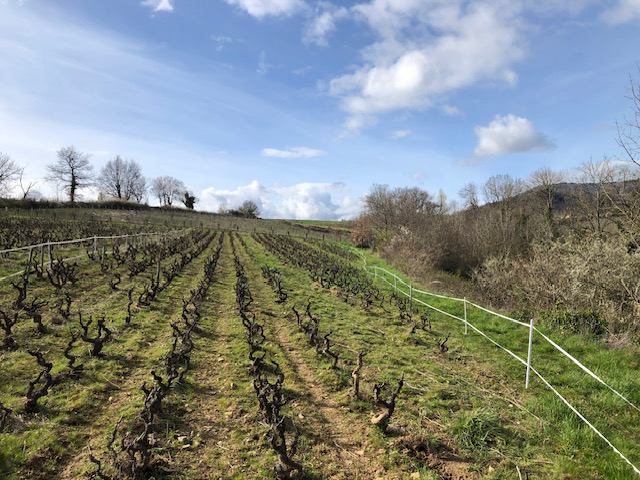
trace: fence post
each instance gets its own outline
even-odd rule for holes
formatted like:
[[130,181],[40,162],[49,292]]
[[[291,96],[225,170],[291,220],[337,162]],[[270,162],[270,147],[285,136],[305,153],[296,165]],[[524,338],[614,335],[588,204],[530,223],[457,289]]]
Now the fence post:
[[412,280],[410,280],[410,310],[412,306],[413,292],[412,284]]
[[532,341],[533,335],[534,321],[531,317],[530,324],[530,330],[528,348],[527,368],[526,373],[526,381],[525,388],[527,389],[529,388],[530,376],[531,363],[532,351]]
[[398,276],[394,275],[394,290],[397,290],[397,277]]
[[467,335],[468,331],[467,309],[467,304],[466,297],[464,297],[464,315],[465,331],[465,335]]
[[95,254],[97,250],[97,236],[94,236],[93,241],[94,239],[93,246],[93,253]]

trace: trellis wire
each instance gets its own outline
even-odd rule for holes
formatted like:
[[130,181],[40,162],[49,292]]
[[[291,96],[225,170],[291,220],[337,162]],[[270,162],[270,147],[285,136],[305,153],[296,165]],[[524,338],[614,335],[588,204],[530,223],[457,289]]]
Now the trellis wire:
[[[50,249],[52,245],[64,245],[87,242],[93,239],[93,250],[96,251],[97,240],[125,238],[127,242],[129,237],[161,235],[165,237],[168,235],[183,233],[183,231],[175,231],[171,232],[163,232],[145,233],[110,236],[95,236],[78,239],[67,240],[54,242],[48,242],[10,249],[0,250],[0,255],[13,252],[47,247]],[[12,273],[4,277],[0,277],[0,281],[3,281],[9,278],[23,274],[24,270]],[[62,261],[72,260],[82,258],[86,256],[85,254],[79,256],[62,259]],[[42,262],[42,265],[47,265],[51,262]]]

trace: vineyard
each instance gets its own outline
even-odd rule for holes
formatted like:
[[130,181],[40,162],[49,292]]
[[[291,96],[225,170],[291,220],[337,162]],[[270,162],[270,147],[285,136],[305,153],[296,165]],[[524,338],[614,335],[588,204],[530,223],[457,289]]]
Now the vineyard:
[[[48,219],[15,219],[0,226],[4,232],[33,231],[35,236],[6,239],[5,248],[71,238],[89,238],[69,251],[57,246],[3,254],[0,277],[21,269],[21,273],[0,282],[0,478],[31,479],[60,478],[139,479],[298,478],[321,479],[637,478],[634,472],[539,385],[525,392],[516,378],[501,368],[497,349],[477,350],[444,316],[417,305],[362,270],[362,258],[339,244],[262,232],[194,228],[170,231],[152,226],[102,229],[101,222],[72,224]],[[596,406],[619,431],[624,447],[640,460],[638,415],[610,409],[605,401]],[[637,373],[639,357],[611,356]],[[18,222],[43,222],[38,228],[58,233],[46,239],[33,227]],[[121,237],[97,243],[96,237],[108,235]],[[640,401],[636,383],[633,400]]]

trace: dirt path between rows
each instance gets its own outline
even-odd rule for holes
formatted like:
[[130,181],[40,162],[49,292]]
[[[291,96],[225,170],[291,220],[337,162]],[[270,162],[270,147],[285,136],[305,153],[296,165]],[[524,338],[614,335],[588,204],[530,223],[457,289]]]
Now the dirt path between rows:
[[[295,390],[296,396],[291,400],[290,407],[293,419],[308,443],[314,459],[322,458],[322,465],[313,465],[322,478],[335,480],[350,479],[392,479],[408,478],[410,474],[406,473],[402,475],[389,471],[385,466],[390,457],[386,449],[372,445],[370,432],[375,427],[367,422],[366,414],[354,411],[347,405],[346,392],[334,393],[317,377],[314,369],[303,357],[288,332],[286,316],[281,313],[282,307],[275,303],[276,296],[257,271],[258,266],[245,249],[238,246],[246,271],[255,301],[254,305],[259,306],[263,313],[274,312],[268,322],[268,338],[277,345],[285,359],[288,372],[284,384],[286,388]],[[300,450],[298,458],[306,453]],[[399,467],[394,464],[394,471]]]
[[323,453],[330,454],[332,464],[327,466],[330,479],[345,479],[356,478],[365,479],[388,478],[402,478],[389,474],[380,460],[386,454],[386,450],[381,448],[375,452],[368,437],[372,426],[367,426],[345,407],[340,404],[329,390],[315,377],[314,372],[307,364],[283,330],[277,327],[277,341],[281,346],[295,373],[294,384],[303,394],[305,403],[313,408],[313,416],[320,422],[314,426],[320,430],[312,432],[314,445]]

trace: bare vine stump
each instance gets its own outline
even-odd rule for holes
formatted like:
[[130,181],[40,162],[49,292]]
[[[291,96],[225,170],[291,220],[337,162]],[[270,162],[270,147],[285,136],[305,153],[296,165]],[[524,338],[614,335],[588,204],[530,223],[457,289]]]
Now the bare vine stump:
[[352,397],[358,398],[359,396],[360,374],[360,371],[363,365],[363,357],[368,354],[364,352],[359,352],[358,356],[358,360],[356,368],[352,371],[353,387]]

